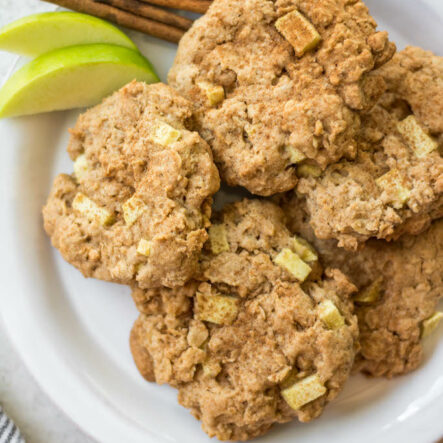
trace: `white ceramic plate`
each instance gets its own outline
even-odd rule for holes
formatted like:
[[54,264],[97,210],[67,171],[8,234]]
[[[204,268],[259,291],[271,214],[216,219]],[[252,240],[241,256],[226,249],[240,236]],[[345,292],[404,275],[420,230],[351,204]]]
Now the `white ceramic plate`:
[[[2,145],[0,168],[1,202],[0,230],[2,239],[0,248],[1,312],[12,340],[35,378],[59,406],[89,434],[101,442],[110,443],[197,443],[209,441],[189,412],[177,405],[175,390],[146,383],[135,370],[128,346],[128,337],[131,326],[137,315],[127,288],[83,278],[74,268],[65,263],[51,246],[42,229],[41,210],[53,179],[58,172],[70,172],[72,167],[65,150],[68,137],[67,128],[74,124],[78,111],[35,116],[0,122],[0,138]],[[345,442],[431,442],[443,437],[443,339],[443,327],[426,344],[426,358],[421,368],[412,374],[391,381],[367,379],[361,376],[352,378],[337,401],[317,421],[304,425],[295,423],[276,427],[260,442],[324,441]],[[387,29],[400,48],[408,44],[416,44],[442,54],[443,5],[441,0],[367,0],[382,29]],[[173,60],[175,46],[139,35],[132,35],[143,51],[151,58],[163,79]]]

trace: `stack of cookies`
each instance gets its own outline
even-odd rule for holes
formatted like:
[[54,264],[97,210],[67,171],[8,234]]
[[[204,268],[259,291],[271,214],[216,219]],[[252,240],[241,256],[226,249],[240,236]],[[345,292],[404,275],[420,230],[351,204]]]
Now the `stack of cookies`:
[[[207,13],[182,37],[168,85],[131,83],[80,117],[72,132],[68,151],[74,162],[74,174],[58,176],[43,212],[45,229],[65,259],[85,275],[130,286],[140,315],[131,332],[131,349],[138,369],[148,381],[176,387],[180,403],[202,422],[203,431],[222,440],[245,440],[264,434],[276,423],[313,420],[338,395],[353,370],[371,375],[391,377],[415,370],[422,360],[422,340],[434,330],[443,314],[436,309],[443,290],[443,59],[413,46],[397,54],[385,31],[381,33],[361,0],[215,0]],[[220,178],[226,185],[244,187],[249,196],[212,213],[213,197],[220,188]]]

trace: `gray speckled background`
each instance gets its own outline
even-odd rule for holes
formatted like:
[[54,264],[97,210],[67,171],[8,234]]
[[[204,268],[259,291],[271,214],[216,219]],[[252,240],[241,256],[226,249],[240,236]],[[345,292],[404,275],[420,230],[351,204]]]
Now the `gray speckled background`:
[[[94,441],[89,438],[58,409],[41,389],[32,377],[12,347],[0,319],[0,401],[5,411],[16,423],[28,443],[90,443]],[[19,18],[30,14],[54,9],[53,5],[36,0],[0,0],[0,26]],[[0,51],[0,81],[3,81],[16,56]]]

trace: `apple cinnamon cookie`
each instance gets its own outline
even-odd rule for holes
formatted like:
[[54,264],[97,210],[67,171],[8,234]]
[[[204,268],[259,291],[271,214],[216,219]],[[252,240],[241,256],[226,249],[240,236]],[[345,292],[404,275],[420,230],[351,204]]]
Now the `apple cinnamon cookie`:
[[356,249],[358,245],[371,237],[386,239],[398,238],[403,233],[417,234],[427,228],[432,220],[443,216],[443,160],[439,147],[443,126],[443,59],[418,48],[409,48],[395,56],[393,60],[379,70],[388,85],[388,90],[373,109],[362,117],[362,128],[360,132],[358,157],[353,161],[342,161],[329,167],[323,172],[311,165],[301,165],[298,171],[302,177],[297,187],[297,192],[305,197],[311,223],[317,236],[324,239],[334,238],[339,240],[339,245],[348,249]]
[[245,200],[229,206],[214,217],[209,239],[202,256],[202,272],[198,279],[179,289],[134,289],[133,296],[141,315],[134,325],[131,337],[131,347],[137,367],[147,380],[171,384],[179,390],[179,402],[201,421],[205,432],[222,440],[246,440],[265,433],[273,424],[287,422],[295,418],[306,422],[320,415],[325,405],[336,396],[349,376],[357,346],[358,331],[350,295],[356,289],[337,269],[327,269],[323,275],[317,265],[317,253],[303,238],[291,236],[283,223],[283,213],[271,202]]
[[438,137],[443,134],[443,57],[435,56],[432,52],[411,46],[396,54],[392,62],[385,65],[379,70],[387,85],[387,91],[384,97],[388,103],[396,104],[398,109],[404,109],[407,104],[417,119],[431,135]]
[[318,252],[321,262],[326,266],[334,266],[341,270],[360,290],[353,297],[359,324],[361,349],[356,360],[356,368],[370,375],[391,377],[409,372],[417,368],[423,359],[422,342],[433,330],[443,317],[443,312],[439,312],[437,305],[439,300],[443,295],[443,220],[434,221],[430,228],[419,236],[405,235],[395,242],[370,239],[360,251],[352,252],[337,247],[337,242],[333,240],[321,240],[316,238],[301,205],[296,209],[292,203],[289,207],[282,205],[288,217],[291,231],[308,239]]
[[308,160],[323,168],[343,157],[354,158],[356,150],[356,137],[359,127],[359,117],[355,111],[369,108],[384,90],[384,80],[370,72],[391,58],[396,49],[384,32],[376,32],[376,24],[361,0],[275,0],[215,0],[207,13],[197,21],[180,42],[175,62],[169,74],[169,83],[197,106],[196,121],[198,130],[211,147],[222,177],[228,184],[245,186],[251,193],[266,196],[291,189],[297,184],[296,164]]
[[80,116],[71,134],[68,151],[74,162],[74,175],[61,174],[56,178],[47,203],[43,210],[44,226],[54,245],[66,260],[80,270],[85,276],[126,284],[136,283],[144,288],[161,285],[172,287],[183,285],[197,270],[200,252],[207,237],[207,228],[211,210],[212,196],[219,188],[219,177],[208,145],[198,134],[188,129],[192,111],[191,104],[166,85],[149,85],[133,82]]

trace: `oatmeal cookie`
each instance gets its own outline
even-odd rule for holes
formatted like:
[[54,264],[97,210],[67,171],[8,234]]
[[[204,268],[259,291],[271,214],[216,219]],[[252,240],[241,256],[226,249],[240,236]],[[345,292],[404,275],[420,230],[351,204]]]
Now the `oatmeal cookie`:
[[284,225],[282,212],[270,202],[246,200],[229,206],[214,217],[209,239],[203,254],[202,273],[198,279],[179,289],[134,290],[133,296],[141,315],[135,324],[131,337],[131,346],[136,364],[147,380],[171,384],[179,390],[179,402],[201,420],[204,431],[223,440],[246,440],[265,433],[273,424],[287,422],[297,417],[302,421],[308,421],[320,415],[325,405],[336,396],[349,376],[356,350],[358,330],[349,295],[356,289],[337,269],[327,269],[323,275],[318,269],[311,277],[309,269],[314,269],[318,258],[312,247],[299,237],[292,237]]
[[432,135],[439,136],[443,133],[443,57],[434,56],[432,52],[416,47],[407,47],[406,49],[396,54],[392,62],[385,65],[379,70],[386,83],[388,89],[385,98],[401,106],[405,104],[409,106],[416,117]]
[[362,127],[359,138],[359,153],[354,161],[342,161],[329,167],[323,172],[307,165],[299,166],[299,174],[304,175],[297,187],[297,192],[305,196],[312,225],[317,236],[323,239],[334,238],[339,240],[339,245],[348,249],[356,249],[358,245],[371,237],[394,240],[404,233],[417,234],[427,228],[432,220],[443,216],[443,160],[438,144],[443,126],[443,59],[418,48],[409,48],[399,54],[380,70],[388,86],[388,91],[374,108],[362,118]]
[[44,226],[54,245],[66,260],[80,270],[86,276],[125,284],[136,283],[145,288],[162,285],[172,287],[183,285],[196,272],[200,252],[207,237],[206,228],[210,217],[212,196],[219,189],[219,177],[208,145],[198,134],[187,129],[192,112],[191,104],[167,86],[161,84],[149,85],[133,82],[80,116],[71,134],[68,151],[74,162],[74,175],[61,174],[56,178],[47,203],[43,210]]
[[288,208],[283,204],[292,231],[307,238],[315,247],[319,254],[321,262],[326,266],[336,266],[360,289],[354,298],[359,324],[361,350],[356,359],[356,368],[370,375],[391,377],[407,373],[417,368],[422,360],[422,341],[443,314],[436,312],[438,300],[443,296],[443,220],[434,221],[430,228],[418,236],[406,235],[393,242],[387,242],[383,240],[369,240],[359,252],[351,252],[337,247],[337,242],[333,240],[321,240],[316,238],[302,209],[296,210],[292,203]]
[[228,184],[245,186],[251,193],[266,196],[294,188],[298,180],[294,165],[307,158],[322,168],[343,158],[354,158],[356,150],[356,137],[359,127],[359,117],[355,111],[371,107],[384,90],[384,83],[380,76],[372,74],[373,69],[389,60],[396,49],[384,32],[376,32],[376,24],[361,0],[215,0],[206,15],[199,19],[181,40],[175,62],[169,74],[169,83],[197,106],[196,121],[198,130],[211,147],[222,177]]

